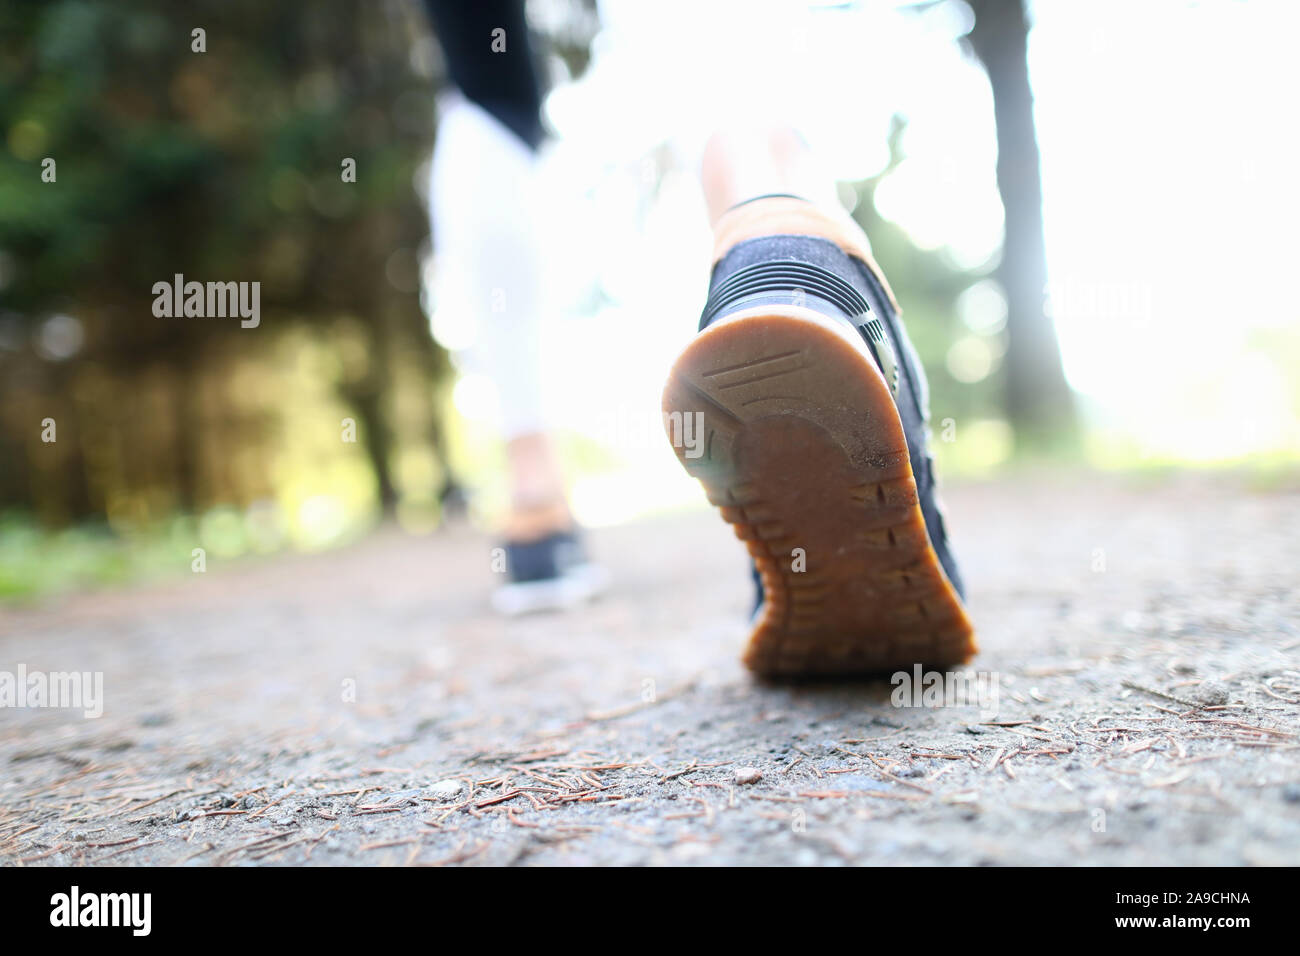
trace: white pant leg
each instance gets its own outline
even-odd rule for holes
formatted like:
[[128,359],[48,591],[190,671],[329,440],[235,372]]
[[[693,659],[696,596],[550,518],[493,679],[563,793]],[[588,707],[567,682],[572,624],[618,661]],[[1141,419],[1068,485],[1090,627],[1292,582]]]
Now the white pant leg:
[[539,241],[536,154],[490,114],[459,95],[451,95],[440,110],[431,175],[430,204],[440,292],[450,285],[448,299],[469,310],[475,336],[469,360],[493,382],[498,394],[502,433],[508,439],[546,428],[541,384],[540,343],[543,301],[541,250]]

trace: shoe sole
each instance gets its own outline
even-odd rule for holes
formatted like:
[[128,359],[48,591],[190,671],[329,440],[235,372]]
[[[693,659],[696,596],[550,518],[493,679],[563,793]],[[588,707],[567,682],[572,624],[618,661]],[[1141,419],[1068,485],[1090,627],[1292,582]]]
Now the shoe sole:
[[944,667],[964,663],[976,652],[972,626],[929,541],[910,464],[904,431],[884,376],[851,332],[814,311],[790,305],[737,312],[699,333],[674,364],[664,395],[665,425],[680,461],[745,543],[761,577],[766,596],[744,654],[744,664],[762,676],[779,677],[867,674],[925,665]]

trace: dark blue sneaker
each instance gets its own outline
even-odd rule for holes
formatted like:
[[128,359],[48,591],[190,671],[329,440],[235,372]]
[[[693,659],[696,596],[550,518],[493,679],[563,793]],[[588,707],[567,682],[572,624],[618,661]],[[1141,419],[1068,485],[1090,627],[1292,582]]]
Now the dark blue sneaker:
[[498,612],[510,616],[545,610],[567,609],[587,602],[604,591],[608,583],[607,571],[588,560],[585,549],[576,531],[564,531],[549,534],[539,539],[526,542],[506,542],[503,546],[506,572],[510,580],[492,594],[492,605]]
[[664,395],[665,424],[680,460],[746,544],[754,562],[761,596],[744,662],[761,675],[821,675],[884,672],[921,664],[943,667],[963,663],[976,651],[972,627],[962,604],[962,586],[937,499],[932,458],[928,450],[928,396],[924,373],[900,321],[895,301],[871,259],[860,229],[794,197],[764,197],[728,211],[719,224],[711,289],[697,335],[674,364]]

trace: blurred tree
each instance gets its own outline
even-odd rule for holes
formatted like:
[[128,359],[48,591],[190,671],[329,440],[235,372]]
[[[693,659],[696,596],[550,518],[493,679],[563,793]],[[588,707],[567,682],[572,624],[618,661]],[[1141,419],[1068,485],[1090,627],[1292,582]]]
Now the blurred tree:
[[993,94],[998,148],[997,181],[1005,213],[1005,236],[1002,258],[997,274],[1008,299],[1008,343],[1003,367],[1006,414],[1016,433],[1017,447],[1069,447],[1077,435],[1072,394],[1065,379],[1055,328],[1045,309],[1047,273],[1043,226],[1040,157],[1035,131],[1027,58],[1028,25],[1023,0],[968,0],[975,13],[975,23],[968,40],[987,72]]
[[[73,0],[0,6],[0,133],[8,147],[0,156],[0,398],[9,414],[0,416],[0,506],[32,507],[55,520],[103,513],[107,495],[150,492],[154,512],[172,506],[188,510],[265,495],[267,479],[230,464],[230,448],[257,449],[263,472],[270,464],[284,403],[298,400],[281,381],[261,385],[262,403],[238,413],[221,389],[245,360],[268,355],[276,335],[300,326],[329,341],[340,318],[352,317],[353,359],[323,370],[358,419],[359,444],[367,453],[381,504],[396,502],[390,363],[402,354],[423,374],[429,395],[448,367],[419,306],[418,251],[429,230],[413,186],[432,140],[434,75],[413,69],[412,36],[426,28],[418,8],[396,0],[331,8],[234,0],[105,4]],[[177,274],[199,281],[260,281],[262,326],[244,331],[236,320],[155,317],[152,286]],[[70,315],[80,340],[63,352],[43,344],[52,315]],[[33,445],[34,425],[48,414],[59,419],[59,447]],[[438,424],[431,411],[420,440],[437,443]],[[343,181],[343,160],[355,160],[356,182]],[[41,180],[46,158],[56,161],[56,181]],[[159,401],[142,402],[147,384],[158,389]]]

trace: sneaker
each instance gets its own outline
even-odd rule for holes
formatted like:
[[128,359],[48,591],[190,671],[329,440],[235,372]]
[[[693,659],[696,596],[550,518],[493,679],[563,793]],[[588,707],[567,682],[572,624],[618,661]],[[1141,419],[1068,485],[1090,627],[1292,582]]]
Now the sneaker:
[[[665,424],[680,460],[745,543],[754,563],[760,594],[744,662],[765,676],[806,676],[885,672],[920,664],[943,667],[964,663],[976,651],[972,626],[963,607],[961,579],[947,541],[928,445],[928,392],[921,365],[903,329],[891,292],[871,259],[860,229],[794,197],[763,197],[730,210],[718,224],[711,289],[697,335],[674,363],[664,395]],[[703,439],[682,441],[684,427]]]
[[495,610],[507,616],[514,616],[541,611],[569,609],[590,601],[604,591],[608,584],[608,575],[604,568],[590,562],[577,532],[572,530],[552,533],[533,541],[508,541],[504,543],[506,570],[511,580],[492,593],[491,602]]

